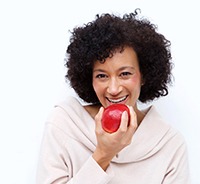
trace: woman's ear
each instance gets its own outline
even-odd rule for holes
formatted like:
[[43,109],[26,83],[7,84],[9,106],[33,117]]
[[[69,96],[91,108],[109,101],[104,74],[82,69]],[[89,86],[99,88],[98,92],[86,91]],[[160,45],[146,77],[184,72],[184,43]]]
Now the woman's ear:
[[145,84],[145,80],[142,76],[141,82],[141,86],[143,86]]

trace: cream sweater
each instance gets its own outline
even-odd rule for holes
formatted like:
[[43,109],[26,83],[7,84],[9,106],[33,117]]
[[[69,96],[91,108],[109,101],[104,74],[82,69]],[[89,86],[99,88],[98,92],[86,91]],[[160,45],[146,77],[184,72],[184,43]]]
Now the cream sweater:
[[55,107],[47,119],[43,140],[42,142],[37,174],[37,184],[122,184],[189,184],[189,172],[186,145],[181,134],[165,123],[156,110],[154,106],[151,107],[133,137],[132,143],[121,151],[112,161],[106,172],[103,171],[91,156],[95,149],[96,144],[95,127],[94,121],[85,109],[76,99],[72,97]]

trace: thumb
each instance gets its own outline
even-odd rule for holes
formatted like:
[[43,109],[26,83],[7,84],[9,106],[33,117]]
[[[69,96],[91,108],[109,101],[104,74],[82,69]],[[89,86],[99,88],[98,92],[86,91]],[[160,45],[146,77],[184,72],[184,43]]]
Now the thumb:
[[99,112],[96,114],[95,119],[96,129],[102,129],[102,127],[101,122],[104,110],[104,108],[102,107],[100,107]]

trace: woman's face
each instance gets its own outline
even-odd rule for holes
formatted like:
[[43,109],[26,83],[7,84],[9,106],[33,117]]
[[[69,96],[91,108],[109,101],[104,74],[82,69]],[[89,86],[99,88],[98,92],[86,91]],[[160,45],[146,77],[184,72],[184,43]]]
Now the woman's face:
[[112,58],[107,58],[105,62],[101,64],[98,60],[94,63],[93,72],[93,87],[100,102],[102,106],[106,107],[112,104],[116,103],[120,103],[136,107],[136,102],[139,97],[140,93],[141,83],[141,74],[139,68],[138,59],[136,54],[134,50],[130,47],[125,47],[122,52],[118,51],[114,54]]

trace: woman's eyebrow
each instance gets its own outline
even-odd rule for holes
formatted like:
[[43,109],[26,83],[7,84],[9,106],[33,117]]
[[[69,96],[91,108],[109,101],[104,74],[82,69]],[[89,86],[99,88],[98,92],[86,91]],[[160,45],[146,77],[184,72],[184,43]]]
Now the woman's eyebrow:
[[136,68],[132,66],[121,66],[123,67],[119,68],[120,72],[122,70],[128,69],[130,69],[134,70]]
[[101,69],[94,69],[93,72],[105,72],[105,70]]
[[[118,71],[121,71],[127,69],[135,70],[135,67],[131,66],[123,66],[119,68]],[[94,68],[93,72],[106,72],[106,70],[99,68],[95,69]]]

